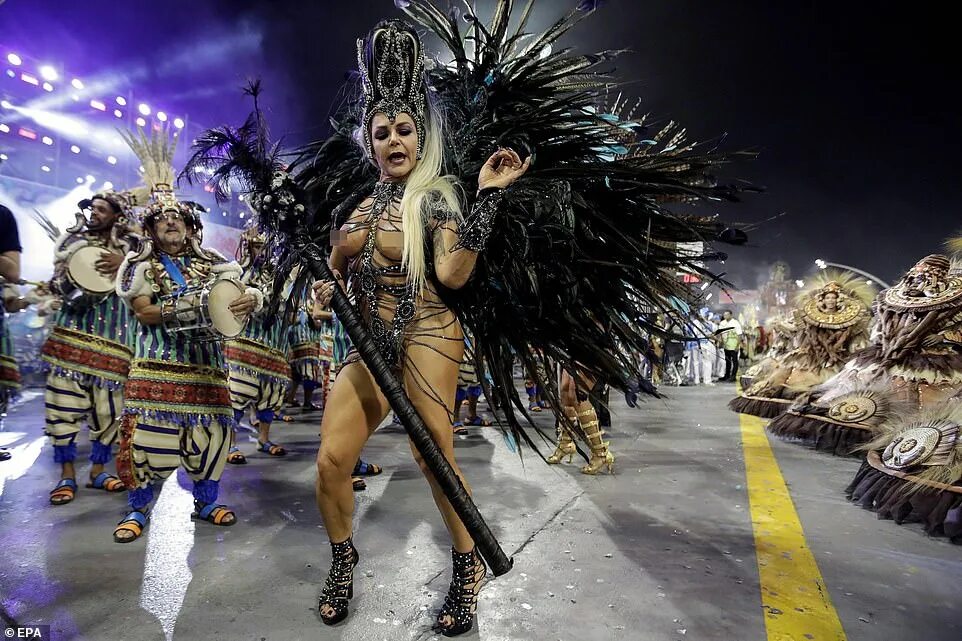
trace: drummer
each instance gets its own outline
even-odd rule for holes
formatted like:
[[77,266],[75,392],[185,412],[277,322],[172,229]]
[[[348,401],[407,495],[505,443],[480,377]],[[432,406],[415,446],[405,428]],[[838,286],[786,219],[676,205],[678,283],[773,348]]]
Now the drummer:
[[[235,421],[239,424],[246,410],[251,407],[256,413],[256,420],[258,451],[273,457],[286,456],[286,449],[270,440],[271,425],[282,409],[286,392],[291,383],[289,375],[290,370],[285,352],[286,336],[282,319],[263,310],[248,321],[241,336],[226,343],[225,352],[229,369],[229,384]],[[265,247],[266,235],[252,227],[245,230],[240,239],[237,256],[244,271],[242,280],[246,285],[256,288],[267,297],[272,296],[277,264]],[[246,464],[246,458],[236,445],[232,444],[228,458],[230,464]]]
[[[128,488],[129,513],[114,530],[114,541],[124,543],[137,539],[145,529],[155,485],[183,466],[193,482],[194,512],[191,518],[226,527],[236,523],[235,512],[217,502],[219,480],[226,463],[234,418],[221,342],[199,341],[185,332],[171,333],[166,328],[162,302],[171,295],[224,278],[240,279],[240,265],[201,245],[202,224],[199,215],[202,210],[196,203],[178,202],[168,184],[148,181],[152,194],[143,219],[148,240],[139,252],[129,254],[121,267],[117,290],[133,311],[138,322],[132,365],[127,385],[117,469]],[[257,289],[250,288],[229,305],[229,311],[240,319],[262,308],[263,296]],[[151,167],[163,163],[150,159]]]
[[[106,493],[124,491],[123,482],[103,469],[111,458],[123,403],[123,388],[130,367],[131,351],[129,338],[130,314],[115,292],[109,290],[126,252],[134,248],[137,241],[127,228],[130,205],[124,193],[102,192],[80,202],[77,223],[56,241],[54,249],[54,277],[51,284],[52,293],[59,298],[69,295],[73,301],[65,305],[62,300],[54,319],[54,327],[42,350],[42,357],[49,367],[45,395],[45,431],[52,441],[55,461],[60,464],[61,478],[50,493],[49,500],[52,505],[63,505],[74,500],[78,490],[75,467],[77,440],[82,424],[86,423],[91,444],[89,477],[86,488]],[[106,283],[106,294],[87,296],[75,281],[87,281],[91,276]],[[80,249],[89,247],[100,248],[100,253]]]

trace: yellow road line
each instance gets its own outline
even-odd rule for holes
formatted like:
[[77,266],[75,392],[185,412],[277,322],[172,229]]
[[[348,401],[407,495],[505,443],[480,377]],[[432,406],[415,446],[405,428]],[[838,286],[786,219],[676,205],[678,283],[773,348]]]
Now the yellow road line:
[[846,636],[814,557],[807,545],[799,518],[765,433],[762,420],[754,416],[740,415],[740,421],[747,479],[747,484],[767,637],[768,641],[845,641]]

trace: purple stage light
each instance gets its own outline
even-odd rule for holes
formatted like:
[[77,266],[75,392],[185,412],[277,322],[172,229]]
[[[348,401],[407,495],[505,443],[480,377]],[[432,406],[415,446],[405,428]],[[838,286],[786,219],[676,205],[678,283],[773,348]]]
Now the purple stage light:
[[26,73],[21,73],[21,79],[26,82],[35,86],[39,86],[39,80],[35,77],[31,75]]
[[7,69],[6,71],[6,75],[11,78],[15,78],[16,77],[16,73],[11,69]]
[[178,117],[173,120],[173,122],[174,126],[179,129],[182,129],[185,125],[185,124],[184,120]]
[[146,121],[143,117],[138,117],[135,122],[140,127],[145,127],[146,125]]
[[7,56],[7,60],[11,65],[18,66],[22,64],[22,60],[17,54],[13,53],[9,53]]
[[51,171],[50,167],[46,165],[42,165],[41,168],[42,171],[46,173],[48,173]]
[[123,117],[123,113],[120,109],[116,109],[113,111],[113,115],[117,118],[121,118]]
[[97,179],[92,175],[88,174],[87,176],[86,174],[85,180],[88,182],[93,182]]
[[0,161],[5,161],[9,159],[9,158],[6,154],[2,153],[0,153]]
[[156,115],[157,119],[162,122],[166,122],[168,118],[165,112],[159,111],[158,111]]
[[21,127],[18,130],[18,134],[23,137],[32,140],[36,140],[38,136],[35,131]]
[[138,107],[138,112],[144,116],[146,116],[150,115],[151,111],[150,107],[146,104],[145,103],[141,103]]
[[126,106],[127,102],[125,98],[122,96],[117,96],[115,100],[118,105],[121,106]]
[[116,157],[111,155],[112,156],[107,156],[107,159],[106,159],[109,164],[113,165],[117,164],[117,159]]
[[53,85],[49,82],[44,82],[42,86],[42,87],[45,91],[52,92],[53,90]]
[[84,85],[82,81],[76,78],[72,79],[71,84],[75,89],[80,90],[84,89]]
[[48,136],[43,136],[41,140],[43,144],[50,146],[52,146],[54,142],[52,138]]
[[105,190],[110,190],[114,187],[113,183],[109,181],[105,181],[100,189]]
[[106,106],[103,102],[99,100],[94,99],[89,102],[91,107],[101,111],[106,111]]
[[79,154],[81,150],[79,146],[75,145],[71,145],[70,150],[71,152],[75,154]]
[[0,108],[7,109],[12,109],[13,105],[9,101],[4,99],[5,100],[0,100]]
[[56,70],[53,66],[49,65],[45,65],[40,67],[39,71],[41,76],[45,80],[50,81],[54,81],[58,79],[58,74]]
[[10,128],[7,124],[3,123],[0,123],[0,132],[4,133],[8,133],[10,132]]
[[84,182],[84,178],[78,176],[76,179],[76,183],[79,184],[83,184]]

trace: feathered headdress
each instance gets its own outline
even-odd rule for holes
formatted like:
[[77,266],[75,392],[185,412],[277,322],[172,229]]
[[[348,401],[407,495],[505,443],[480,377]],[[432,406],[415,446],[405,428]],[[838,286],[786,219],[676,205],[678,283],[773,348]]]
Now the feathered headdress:
[[152,228],[157,217],[165,212],[172,211],[179,213],[187,224],[197,233],[204,229],[200,215],[205,209],[196,202],[179,200],[174,191],[176,176],[173,162],[178,136],[177,132],[168,127],[163,127],[158,130],[152,130],[149,136],[141,127],[135,131],[120,131],[122,137],[140,161],[144,169],[142,175],[145,186],[131,191],[135,203],[143,207],[143,223]]
[[867,280],[851,272],[827,269],[816,272],[812,277],[806,279],[805,287],[798,292],[796,299],[799,304],[811,298],[821,298],[827,293],[851,297],[855,299],[865,307],[870,307],[878,292],[878,288]]

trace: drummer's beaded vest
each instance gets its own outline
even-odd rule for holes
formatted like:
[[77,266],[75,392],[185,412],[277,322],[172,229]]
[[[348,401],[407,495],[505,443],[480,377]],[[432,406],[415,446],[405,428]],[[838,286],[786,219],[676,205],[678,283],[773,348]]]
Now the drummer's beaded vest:
[[[136,414],[168,421],[189,424],[207,424],[214,420],[227,425],[233,423],[223,351],[220,343],[193,341],[183,334],[168,334],[161,325],[139,324],[134,340],[134,355],[126,391],[125,414]],[[158,304],[163,297],[178,291],[180,287],[172,278],[164,266],[159,251],[155,252],[142,261],[126,261],[120,276],[120,289],[129,300],[142,296],[151,296],[151,303]],[[223,273],[230,264],[222,257],[211,252],[211,259],[191,254],[168,257],[177,265],[188,286],[203,284]],[[235,269],[229,275],[238,276],[239,268],[233,263]]]
[[[111,293],[92,305],[80,306],[63,306],[56,314],[53,329],[42,350],[42,358],[57,375],[86,380],[96,386],[117,389],[123,386],[129,370],[132,351],[132,330],[134,319],[127,307],[116,293]],[[66,260],[78,249],[85,246],[100,246],[106,251],[121,253],[123,249],[104,241],[100,236],[87,232],[67,233],[56,242],[55,276],[53,280],[53,290],[60,294],[62,283],[62,272]]]

